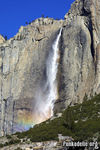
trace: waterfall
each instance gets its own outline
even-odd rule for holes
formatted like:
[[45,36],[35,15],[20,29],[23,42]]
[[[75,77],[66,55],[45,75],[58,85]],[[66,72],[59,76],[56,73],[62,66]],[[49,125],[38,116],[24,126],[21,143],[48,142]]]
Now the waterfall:
[[36,115],[37,121],[35,122],[39,123],[44,121],[50,118],[53,114],[54,103],[58,98],[58,89],[57,76],[59,61],[60,57],[59,42],[61,36],[62,28],[61,28],[57,36],[57,37],[53,43],[52,46],[51,51],[50,49],[49,53],[46,63],[46,82],[45,82],[43,87],[39,90],[36,97],[37,101],[37,106],[35,110],[37,112],[38,110],[38,115]]
[[54,103],[57,99],[58,97],[58,91],[57,87],[58,89],[57,83],[57,79],[56,81],[57,76],[59,61],[60,57],[59,46],[59,41],[61,36],[62,28],[61,28],[58,35],[57,36],[57,37],[52,46],[52,51],[50,51],[46,66],[47,80],[47,86],[49,86],[49,89],[47,101],[47,108],[52,107],[50,108],[51,110],[51,116],[53,115],[53,111]]

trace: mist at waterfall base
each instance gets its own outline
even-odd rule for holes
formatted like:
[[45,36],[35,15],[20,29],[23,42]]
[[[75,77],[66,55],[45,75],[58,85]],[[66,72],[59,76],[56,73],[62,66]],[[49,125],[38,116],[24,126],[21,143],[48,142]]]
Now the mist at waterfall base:
[[47,58],[46,63],[46,80],[43,86],[38,88],[35,98],[35,103],[34,110],[32,112],[28,112],[26,111],[22,112],[22,115],[19,115],[18,121],[17,130],[22,131],[28,130],[28,129],[32,127],[36,124],[38,124],[48,119],[53,116],[53,113],[54,103],[58,98],[59,97],[58,92],[58,85],[56,77],[57,77],[58,68],[60,56],[59,47],[59,43],[62,31],[62,27],[52,45],[52,47]]

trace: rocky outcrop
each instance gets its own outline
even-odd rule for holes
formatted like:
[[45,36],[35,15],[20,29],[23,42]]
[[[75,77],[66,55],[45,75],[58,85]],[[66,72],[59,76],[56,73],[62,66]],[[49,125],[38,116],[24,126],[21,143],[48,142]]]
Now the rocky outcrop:
[[0,36],[0,44],[4,42],[5,40],[3,36],[1,34]]
[[4,43],[0,43],[0,135],[13,133],[17,131],[21,130],[19,126],[23,121],[23,123],[28,120],[31,121],[32,119],[32,111],[34,110],[36,99],[36,93],[38,93],[38,87],[43,85],[46,77],[45,74],[45,64],[48,53],[51,48],[52,44],[56,37],[58,33],[60,28],[63,27],[62,36],[61,35],[60,45],[61,57],[59,67],[58,76],[59,88],[58,86],[59,94],[59,99],[56,101],[54,109],[56,113],[67,107],[68,105],[72,105],[76,103],[81,103],[86,95],[89,97],[96,93],[100,93],[100,58],[99,54],[100,48],[100,22],[98,18],[100,17],[100,4],[99,0],[76,0],[73,4],[69,12],[65,16],[65,20],[56,20],[49,18],[41,18],[34,21],[29,25],[24,27],[21,27],[17,35]]

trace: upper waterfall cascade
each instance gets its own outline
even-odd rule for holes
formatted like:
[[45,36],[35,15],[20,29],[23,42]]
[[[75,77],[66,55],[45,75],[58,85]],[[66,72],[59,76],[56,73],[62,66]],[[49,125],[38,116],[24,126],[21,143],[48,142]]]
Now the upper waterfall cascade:
[[40,87],[40,89],[36,95],[37,102],[35,110],[38,115],[35,116],[37,117],[35,117],[37,121],[35,122],[39,123],[44,121],[50,118],[53,114],[54,103],[58,98],[58,90],[57,75],[59,63],[60,55],[59,43],[62,31],[62,28],[61,28],[54,42],[53,42],[51,50],[50,49],[49,54],[47,58],[46,65],[46,83],[45,81],[43,88],[42,86],[42,90]]
[[48,60],[47,63],[46,67],[47,75],[47,85],[49,85],[49,91],[47,101],[47,110],[49,106],[50,108],[51,106],[51,114],[50,114],[52,117],[53,113],[54,101],[58,98],[58,94],[57,83],[56,77],[57,77],[58,68],[60,56],[59,47],[59,42],[61,35],[62,29],[61,27],[59,34],[58,33],[57,37],[52,46],[52,56],[50,55]]

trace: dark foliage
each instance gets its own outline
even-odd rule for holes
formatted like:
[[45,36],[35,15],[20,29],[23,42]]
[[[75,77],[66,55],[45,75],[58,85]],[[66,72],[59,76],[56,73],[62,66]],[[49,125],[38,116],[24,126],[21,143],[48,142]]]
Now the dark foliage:
[[86,100],[81,104],[74,106],[68,108],[63,112],[62,117],[57,118],[53,120],[47,120],[47,121],[35,126],[28,131],[21,133],[16,133],[18,137],[18,138],[22,138],[26,137],[31,139],[31,141],[43,141],[54,140],[58,140],[58,134],[60,134],[70,136],[74,138],[76,140],[82,141],[85,140],[89,140],[93,138],[94,137],[98,138],[98,141],[100,141],[100,113],[99,115],[100,109],[100,95],[99,95],[97,96],[96,96],[90,100]]

